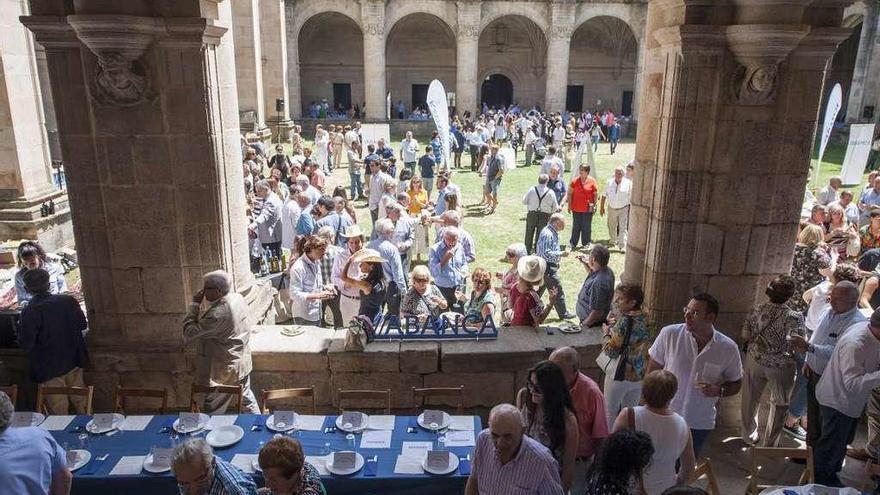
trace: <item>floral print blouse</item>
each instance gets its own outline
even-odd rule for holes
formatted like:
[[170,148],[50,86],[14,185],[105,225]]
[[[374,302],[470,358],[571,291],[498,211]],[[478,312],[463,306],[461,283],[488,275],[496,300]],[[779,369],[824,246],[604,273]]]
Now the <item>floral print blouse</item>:
[[797,243],[795,250],[790,274],[795,280],[795,292],[792,298],[788,301],[788,305],[794,310],[803,314],[807,312],[809,305],[804,301],[802,296],[805,291],[813,287],[824,280],[824,276],[820,274],[818,270],[829,268],[831,264],[831,258],[827,251],[821,247],[811,247]]
[[[651,344],[651,334],[645,313],[640,312],[619,316],[603,346],[603,351],[613,359],[618,357],[622,348],[628,322],[632,321],[632,326],[625,368],[625,380],[634,382],[641,381],[646,373],[648,361],[648,350]],[[614,373],[615,370],[608,369],[607,373]]]

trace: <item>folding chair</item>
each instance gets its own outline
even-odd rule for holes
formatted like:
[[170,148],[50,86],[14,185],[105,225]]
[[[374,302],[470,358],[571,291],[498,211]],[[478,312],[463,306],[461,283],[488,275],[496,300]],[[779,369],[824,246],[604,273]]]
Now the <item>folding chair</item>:
[[316,407],[315,386],[304,388],[294,388],[270,390],[262,390],[262,410],[264,414],[271,414],[272,410],[269,406],[270,402],[278,401],[286,399],[301,398],[311,398],[311,415],[316,414]]
[[114,403],[114,408],[115,412],[127,415],[125,408],[126,399],[156,399],[161,400],[161,406],[157,409],[142,409],[138,412],[148,412],[161,414],[166,414],[168,407],[167,393],[166,389],[127,388],[119,386],[116,391]]
[[718,483],[711,465],[710,459],[707,458],[704,462],[698,465],[695,469],[691,478],[691,483],[695,482],[704,476],[707,478],[707,488],[710,495],[721,495],[721,492],[719,488]]
[[801,448],[757,447],[751,447],[749,452],[750,458],[750,464],[749,483],[747,489],[746,494],[757,494],[761,491],[767,488],[775,487],[777,485],[768,485],[758,484],[757,477],[761,467],[758,461],[758,457],[782,459],[788,458],[795,459],[804,459],[806,462],[806,466],[799,480],[799,484],[802,485],[813,482],[814,477],[813,468],[813,452],[811,447]]
[[453,406],[456,414],[463,414],[463,398],[464,384],[457,387],[420,388],[412,387],[412,395],[413,413],[418,414],[419,410],[425,408],[426,399],[435,398],[451,397],[455,399]]
[[207,386],[197,385],[193,384],[191,391],[191,411],[196,413],[201,412],[196,396],[201,394],[220,393],[228,394],[233,396],[233,399],[230,403],[232,410],[241,413],[242,399],[243,393],[240,386]]
[[[346,399],[352,401],[384,401],[385,405],[384,409],[386,415],[391,413],[391,389],[381,390],[348,390],[338,389],[338,408],[341,413],[344,409],[344,404]],[[364,407],[359,405],[357,407]]]
[[78,396],[85,398],[85,414],[92,415],[92,402],[94,389],[93,386],[79,387],[51,387],[40,385],[38,387],[36,408],[38,412],[49,415],[49,412],[46,403],[46,397],[56,395]]

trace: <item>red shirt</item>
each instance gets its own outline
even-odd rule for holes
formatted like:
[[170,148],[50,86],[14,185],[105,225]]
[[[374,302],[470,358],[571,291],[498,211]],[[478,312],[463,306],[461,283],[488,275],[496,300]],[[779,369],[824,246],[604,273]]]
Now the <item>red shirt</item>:
[[586,183],[583,183],[579,177],[575,178],[570,184],[571,198],[570,205],[571,211],[576,212],[584,213],[588,212],[588,205],[595,203],[598,193],[598,182],[591,176],[587,176]]
[[576,457],[591,457],[595,452],[595,443],[609,435],[606,415],[604,398],[597,384],[591,379],[582,373],[578,373],[576,380],[570,391],[578,423],[579,435]]
[[512,326],[526,326],[530,327],[534,326],[534,314],[540,312],[543,306],[540,301],[540,299],[536,292],[532,290],[524,294],[520,292],[515,284],[510,290],[510,297],[513,307],[513,313],[510,324]]

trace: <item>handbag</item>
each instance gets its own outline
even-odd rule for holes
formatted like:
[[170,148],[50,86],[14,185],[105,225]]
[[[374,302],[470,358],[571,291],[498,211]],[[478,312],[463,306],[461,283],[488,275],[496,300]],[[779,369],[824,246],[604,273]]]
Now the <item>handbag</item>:
[[620,353],[619,359],[616,370],[615,369],[614,381],[624,381],[625,377],[626,363],[628,359],[628,351],[633,325],[633,318],[629,317],[627,320],[627,324],[624,336],[624,341]]
[[633,320],[630,316],[627,321],[627,327],[624,336],[624,342],[618,357],[614,358],[610,357],[604,349],[599,354],[596,359],[597,366],[606,374],[609,366],[614,362],[615,376],[615,381],[621,381],[616,378],[623,369],[625,372],[625,365],[630,336],[633,324]]
[[351,320],[345,337],[344,350],[358,352],[363,351],[366,345],[373,340],[375,334],[373,322],[367,317],[362,315],[358,315]]

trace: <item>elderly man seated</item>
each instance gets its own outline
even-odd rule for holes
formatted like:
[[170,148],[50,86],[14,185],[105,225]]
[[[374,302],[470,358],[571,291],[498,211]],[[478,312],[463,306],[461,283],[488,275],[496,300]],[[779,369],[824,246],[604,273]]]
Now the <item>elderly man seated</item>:
[[171,467],[177,482],[179,490],[182,495],[256,495],[256,485],[250,477],[232,465],[214,455],[211,447],[203,438],[193,438],[175,447],[172,456]]
[[[198,341],[200,350],[199,372],[196,383],[213,386],[224,385],[242,387],[242,411],[256,414],[261,413],[250,385],[250,373],[252,369],[251,353],[249,347],[251,326],[248,315],[248,306],[242,295],[231,291],[231,277],[224,271],[218,270],[205,274],[203,280],[203,289],[195,294],[183,322],[183,336],[185,342]],[[205,412],[212,415],[225,413],[231,400],[230,394],[216,393],[205,396]],[[204,300],[207,306],[202,308]]]
[[514,493],[542,495],[563,495],[558,465],[550,451],[540,443],[524,434],[523,418],[519,410],[511,404],[499,404],[492,409],[489,416],[489,428],[481,432],[477,438],[471,474],[467,482],[465,495],[508,495]]
[[14,407],[8,396],[0,391],[0,493],[20,495],[66,495],[70,493],[72,476],[67,466],[66,453],[48,432],[38,427],[10,428]]

